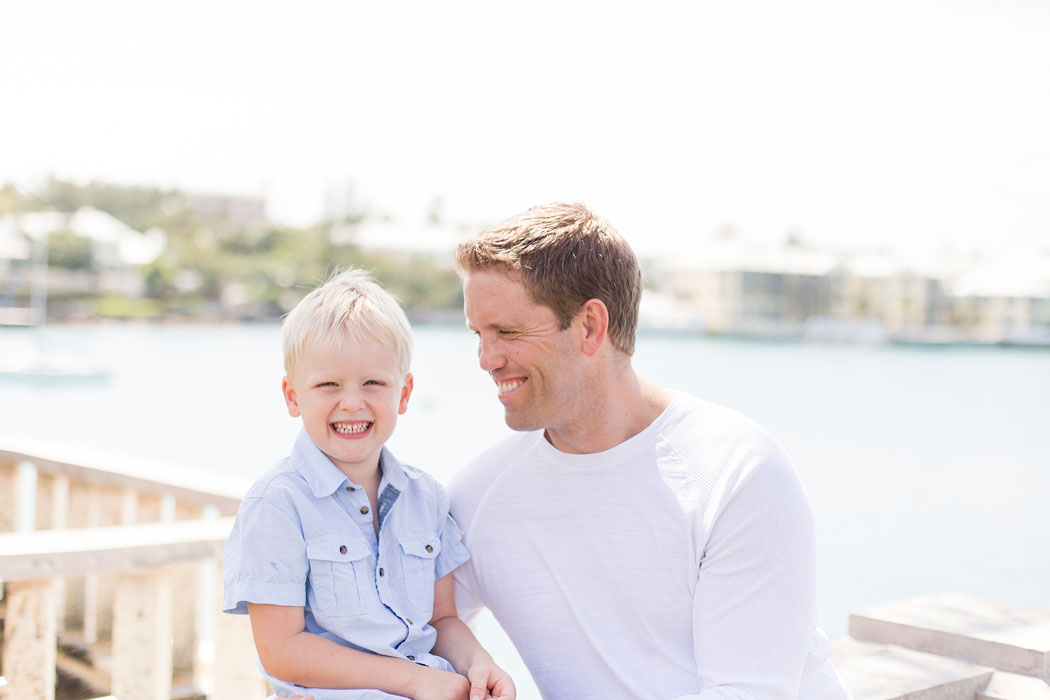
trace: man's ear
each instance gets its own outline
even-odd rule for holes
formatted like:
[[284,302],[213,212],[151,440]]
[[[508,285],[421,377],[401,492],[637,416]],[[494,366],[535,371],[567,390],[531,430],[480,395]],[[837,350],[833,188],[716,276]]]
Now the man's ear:
[[298,417],[302,414],[297,402],[297,395],[288,376],[284,376],[282,380],[282,392],[289,414],[293,417]]
[[407,373],[404,382],[401,392],[399,407],[398,411],[399,415],[403,414],[406,412],[408,404],[414,385],[414,379],[412,373]]
[[599,351],[607,337],[609,321],[608,309],[600,299],[589,299],[581,308],[577,315],[577,321],[581,324],[582,336],[582,349],[585,355],[594,356]]

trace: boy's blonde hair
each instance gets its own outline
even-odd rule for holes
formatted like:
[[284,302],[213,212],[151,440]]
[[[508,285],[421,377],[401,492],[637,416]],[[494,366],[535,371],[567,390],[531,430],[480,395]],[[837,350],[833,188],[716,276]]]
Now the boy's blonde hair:
[[349,268],[334,275],[298,302],[282,322],[282,337],[285,371],[290,375],[308,347],[317,345],[342,346],[348,336],[357,341],[370,339],[389,346],[396,354],[400,371],[407,374],[410,364],[412,345],[412,332],[406,316],[395,297],[380,286],[365,270]]

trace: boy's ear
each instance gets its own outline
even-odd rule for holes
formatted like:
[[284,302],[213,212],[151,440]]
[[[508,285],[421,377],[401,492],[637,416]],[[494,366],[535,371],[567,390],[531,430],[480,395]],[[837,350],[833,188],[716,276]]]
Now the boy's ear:
[[399,415],[406,413],[408,403],[414,386],[413,374],[407,372],[401,392],[399,407],[398,411]]
[[282,392],[289,414],[293,417],[299,417],[301,412],[297,402],[297,394],[288,376],[284,376],[282,380]]

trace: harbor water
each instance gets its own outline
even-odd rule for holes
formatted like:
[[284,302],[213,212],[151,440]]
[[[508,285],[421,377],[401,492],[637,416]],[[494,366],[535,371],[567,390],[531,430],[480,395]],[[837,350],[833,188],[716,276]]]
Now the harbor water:
[[[1050,351],[1002,348],[820,345],[713,339],[698,336],[642,334],[633,364],[645,378],[736,408],[771,428],[792,455],[812,500],[818,535],[818,594],[820,623],[833,639],[845,635],[848,612],[867,605],[943,591],[959,591],[1050,609]],[[46,328],[43,346],[47,352],[72,353],[108,370],[104,379],[52,380],[0,376],[0,437],[28,438],[42,444],[134,456],[185,471],[233,476],[249,481],[290,449],[299,423],[287,415],[280,393],[282,362],[276,325],[81,324]],[[390,444],[399,457],[447,482],[472,455],[507,434],[493,384],[477,366],[473,335],[458,325],[418,325],[413,363],[416,390]],[[511,649],[489,618],[478,632],[519,678],[523,698],[536,697]],[[0,356],[29,351],[39,343],[35,330],[0,327]]]

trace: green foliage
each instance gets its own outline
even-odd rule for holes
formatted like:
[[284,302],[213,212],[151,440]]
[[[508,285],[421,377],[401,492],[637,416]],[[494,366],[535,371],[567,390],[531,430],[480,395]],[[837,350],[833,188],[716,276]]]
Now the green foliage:
[[164,314],[164,306],[156,299],[104,296],[94,300],[94,310],[96,315],[103,318],[154,319],[161,318]]
[[[141,269],[144,291],[143,299],[97,298],[94,302],[97,314],[109,317],[155,317],[167,314],[276,318],[288,311],[299,299],[338,270],[352,265],[367,269],[411,311],[460,307],[462,303],[461,286],[454,271],[422,256],[403,256],[363,251],[353,244],[332,243],[328,224],[302,228],[272,226],[250,231],[221,216],[195,211],[189,198],[181,192],[148,187],[130,187],[94,182],[83,185],[53,177],[34,191],[27,194],[10,185],[0,188],[0,211],[74,211],[85,205],[106,211],[140,232],[157,226],[167,233],[167,248],[157,260]],[[94,266],[90,242],[67,232],[51,235],[50,264],[71,269],[91,270]],[[364,214],[353,214],[339,221],[344,227],[360,222]]]
[[84,185],[52,177],[34,193],[27,197],[28,203],[36,209],[66,212],[73,212],[83,206],[90,206],[113,215],[134,229],[144,231],[150,227],[167,223],[171,216],[184,206],[178,193],[149,187],[131,187],[95,182]]
[[50,234],[48,238],[48,262],[50,266],[76,270],[87,270],[94,269],[95,265],[92,240],[79,236],[69,231],[57,231]]

